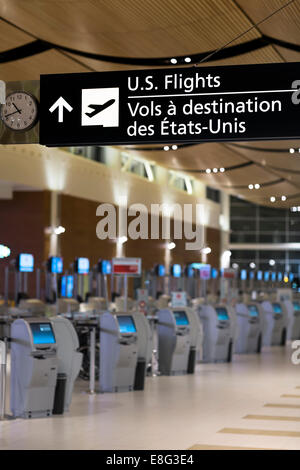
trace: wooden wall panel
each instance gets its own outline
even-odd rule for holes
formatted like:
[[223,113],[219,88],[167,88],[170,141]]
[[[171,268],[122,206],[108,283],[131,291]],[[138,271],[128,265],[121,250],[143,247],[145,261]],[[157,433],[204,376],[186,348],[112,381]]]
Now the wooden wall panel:
[[86,257],[90,259],[91,266],[97,262],[99,258],[110,259],[115,256],[116,244],[112,241],[98,239],[96,235],[96,227],[97,223],[100,219],[96,215],[96,210],[100,202],[90,201],[62,194],[60,206],[60,223],[67,230],[60,238],[60,249],[64,262],[65,269],[68,269],[69,265],[73,262],[76,257]]
[[[50,193],[46,191],[20,191],[13,193],[13,198],[10,200],[0,200],[0,218],[1,222],[0,239],[0,243],[8,246],[11,250],[11,255],[9,258],[0,260],[0,279],[1,293],[4,293],[4,267],[10,264],[13,259],[21,252],[30,253],[34,255],[35,261],[35,267],[41,267],[47,256],[44,230],[49,225],[50,219]],[[28,287],[30,296],[35,296],[35,274],[28,274]],[[9,289],[10,293],[10,298],[14,298],[14,276],[11,272]]]

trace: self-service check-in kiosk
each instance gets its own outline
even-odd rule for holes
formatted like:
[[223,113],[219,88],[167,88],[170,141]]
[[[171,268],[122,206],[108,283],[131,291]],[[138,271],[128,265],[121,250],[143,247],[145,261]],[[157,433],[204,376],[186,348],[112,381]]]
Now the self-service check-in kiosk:
[[293,309],[293,317],[294,315],[293,321],[290,326],[287,335],[287,339],[294,340],[300,339],[300,302],[296,301],[292,301]]
[[232,351],[232,341],[231,322],[230,315],[226,306],[221,304],[219,305],[211,305],[206,304],[198,306],[198,314],[203,326],[203,353],[202,362],[222,362],[231,361]]
[[260,352],[261,348],[261,338],[262,332],[259,309],[258,305],[254,303],[248,304],[238,303],[236,306],[236,311],[238,327],[238,331],[239,333],[235,345],[235,352],[239,354],[248,353],[256,353]]
[[157,327],[158,337],[158,354],[159,370],[162,375],[178,375],[187,373],[190,348],[191,347],[190,330],[190,323],[184,307],[180,308],[158,310],[158,323]]
[[138,337],[137,328],[132,314],[118,312],[113,314],[106,312],[100,316],[100,391],[105,392],[113,392],[130,391],[134,389],[135,377],[138,355]]
[[64,403],[64,411],[69,411],[74,383],[79,374],[82,361],[82,353],[78,352],[79,346],[79,342],[77,334],[73,325],[68,319],[61,317],[52,317],[51,319],[57,344],[57,351],[58,367],[57,371],[58,375],[64,374],[66,382],[65,386]]
[[57,376],[57,370],[58,364],[56,339],[54,333],[51,322],[44,318],[40,319],[36,318],[30,319],[18,319],[13,322],[11,328],[11,401],[11,410],[14,417],[21,417],[26,418],[48,416],[52,414]]
[[136,368],[134,386],[134,390],[143,390],[144,388],[145,378],[148,365],[151,364],[152,357],[153,343],[153,333],[149,323],[146,316],[142,313],[138,312],[132,312],[132,314],[137,331],[137,343],[138,347],[137,358],[137,364]]
[[284,307],[282,303],[278,302],[263,301],[261,305],[263,309],[264,314],[263,325],[263,345],[266,346],[279,345],[283,345],[285,341],[286,321],[286,312],[284,311]]

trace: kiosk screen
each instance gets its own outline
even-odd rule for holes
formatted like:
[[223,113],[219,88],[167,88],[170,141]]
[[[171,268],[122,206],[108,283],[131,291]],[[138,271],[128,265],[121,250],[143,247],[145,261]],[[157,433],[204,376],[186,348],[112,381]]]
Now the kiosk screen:
[[50,323],[31,323],[30,326],[32,332],[33,338],[33,344],[37,345],[38,344],[55,344],[56,342],[52,326]]
[[133,316],[125,315],[118,315],[117,318],[119,324],[120,332],[123,333],[136,333],[136,329],[134,321],[132,317]]
[[180,326],[184,326],[189,325],[189,322],[185,311],[174,311],[175,321],[176,321],[176,325]]

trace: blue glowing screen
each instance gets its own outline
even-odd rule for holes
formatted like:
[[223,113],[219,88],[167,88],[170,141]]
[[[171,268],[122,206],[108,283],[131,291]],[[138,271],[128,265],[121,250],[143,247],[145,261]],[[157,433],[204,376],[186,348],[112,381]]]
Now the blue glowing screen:
[[56,342],[52,326],[50,323],[30,323],[30,325],[33,337],[33,344],[52,344],[56,343]]
[[251,317],[257,317],[258,315],[258,311],[257,306],[252,304],[253,305],[248,305],[248,310]]
[[294,310],[299,311],[300,311],[300,304],[297,302],[293,302]]
[[32,254],[27,254],[23,253],[19,255],[18,264],[18,270],[21,272],[33,272],[34,268],[34,258]]
[[240,276],[241,280],[247,280],[247,270],[243,269],[244,270],[241,270]]
[[181,265],[177,264],[174,264],[172,267],[172,273],[171,273],[173,277],[181,277]]
[[282,310],[281,305],[277,303],[273,303],[273,309],[276,314],[282,314]]
[[61,297],[73,298],[73,294],[74,280],[72,275],[67,275],[69,276],[63,276],[61,280]]
[[102,260],[101,263],[101,273],[106,275],[111,274],[112,269],[111,264],[111,262],[107,260]]
[[62,273],[63,271],[63,259],[59,257],[51,257],[50,268],[50,272],[53,273]]
[[185,311],[183,311],[179,310],[181,311],[175,311],[173,312],[174,314],[176,325],[180,326],[184,326],[189,325],[189,321],[188,319]]
[[78,258],[77,261],[77,273],[80,274],[88,274],[89,272],[89,259],[87,258]]
[[229,315],[228,317],[227,309],[223,307],[216,307],[217,317],[218,315],[218,320],[224,321],[229,320]]
[[262,271],[257,271],[257,280],[260,281],[261,281],[263,276]]
[[119,324],[120,332],[123,333],[136,333],[136,329],[134,321],[132,317],[133,316],[125,315],[118,315],[117,318]]
[[270,274],[269,271],[265,271],[264,274],[264,281],[267,282],[269,281]]

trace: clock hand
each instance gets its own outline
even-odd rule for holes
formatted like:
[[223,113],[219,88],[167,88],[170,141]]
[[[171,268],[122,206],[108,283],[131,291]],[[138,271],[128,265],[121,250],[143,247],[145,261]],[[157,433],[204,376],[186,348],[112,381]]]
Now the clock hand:
[[9,114],[3,116],[6,117],[7,117],[17,113],[18,112],[20,111],[16,111]]
[[16,103],[12,103],[15,108],[16,108],[17,112],[19,112],[21,115],[21,110],[14,104]]

